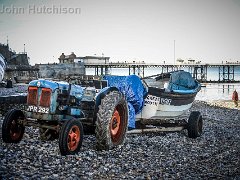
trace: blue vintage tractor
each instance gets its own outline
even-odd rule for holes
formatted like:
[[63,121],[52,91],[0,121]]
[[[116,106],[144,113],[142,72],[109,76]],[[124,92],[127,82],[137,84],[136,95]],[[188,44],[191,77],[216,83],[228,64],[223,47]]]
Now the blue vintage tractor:
[[18,143],[23,137],[25,126],[31,126],[38,127],[41,140],[50,140],[59,139],[59,148],[62,155],[69,155],[77,153],[82,145],[83,137],[83,131],[89,132],[90,131],[95,132],[97,141],[96,144],[97,149],[101,150],[110,149],[122,143],[125,137],[128,121],[128,109],[127,102],[123,93],[116,87],[107,87],[107,81],[93,80],[91,86],[85,84],[81,86],[65,82],[56,82],[48,80],[34,80],[29,83],[26,108],[24,111],[17,109],[13,109],[7,112],[2,127],[2,137],[4,142],[9,143]]

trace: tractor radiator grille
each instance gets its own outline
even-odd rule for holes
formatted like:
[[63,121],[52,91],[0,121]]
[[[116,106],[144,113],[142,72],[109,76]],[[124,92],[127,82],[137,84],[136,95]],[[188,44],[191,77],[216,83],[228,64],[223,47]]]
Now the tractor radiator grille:
[[51,91],[51,89],[47,88],[42,88],[42,91],[40,99],[40,106],[47,107],[51,106],[50,105]]
[[37,91],[37,87],[29,87],[28,92],[27,103],[30,105],[37,105],[37,98],[38,94]]

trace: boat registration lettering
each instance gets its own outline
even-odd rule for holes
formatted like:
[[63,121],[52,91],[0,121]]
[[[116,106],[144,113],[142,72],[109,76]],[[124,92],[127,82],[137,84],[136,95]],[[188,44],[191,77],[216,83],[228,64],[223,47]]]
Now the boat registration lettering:
[[39,107],[31,105],[27,107],[27,111],[35,112],[42,113],[49,113],[49,108],[45,107]]
[[160,99],[160,97],[152,96],[153,95],[148,95],[145,100],[145,104],[143,105],[148,105],[146,104],[158,106]]
[[168,105],[170,105],[172,101],[172,99],[164,98],[160,98],[159,104]]

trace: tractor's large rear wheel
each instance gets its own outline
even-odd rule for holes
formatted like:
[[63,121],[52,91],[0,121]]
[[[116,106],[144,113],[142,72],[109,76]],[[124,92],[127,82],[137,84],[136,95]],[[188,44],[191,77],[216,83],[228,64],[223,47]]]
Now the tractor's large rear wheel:
[[62,155],[72,155],[77,153],[80,149],[82,144],[83,138],[83,129],[82,124],[79,120],[73,119],[65,122],[62,127],[59,136],[59,148]]
[[96,134],[96,138],[97,142],[96,147],[99,150],[107,150],[111,149],[116,146],[122,144],[125,138],[128,122],[128,108],[127,103],[124,97],[121,93],[116,91],[112,91],[103,98],[99,107],[99,110],[97,114],[96,128],[95,132]]
[[24,115],[22,111],[21,110],[13,109],[9,111],[8,111],[6,115],[5,116],[2,126],[2,138],[5,143],[17,143],[21,141],[25,130],[25,126],[19,122],[19,121],[24,119]]

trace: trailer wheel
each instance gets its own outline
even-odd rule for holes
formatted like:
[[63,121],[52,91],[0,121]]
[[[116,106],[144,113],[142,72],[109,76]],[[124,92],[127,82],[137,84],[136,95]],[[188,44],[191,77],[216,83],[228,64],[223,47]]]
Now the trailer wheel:
[[5,143],[17,143],[21,141],[25,130],[25,126],[24,125],[19,123],[19,120],[23,120],[24,119],[24,115],[22,111],[21,110],[13,109],[7,112],[3,121],[2,128],[2,138]]
[[99,107],[99,110],[97,114],[96,128],[95,132],[96,134],[96,138],[97,142],[96,147],[99,150],[107,150],[111,149],[116,146],[122,144],[125,138],[128,122],[128,108],[127,103],[124,97],[120,92],[116,91],[112,91],[103,98]]
[[190,115],[188,121],[188,129],[187,127],[188,132],[188,136],[191,138],[196,138],[200,136],[201,136],[202,133],[203,123],[202,117],[199,111],[192,111]]
[[58,138],[58,132],[54,130],[45,128],[39,128],[39,132],[40,140],[43,141],[49,141],[54,140]]
[[72,155],[76,153],[80,150],[82,144],[83,138],[83,129],[82,125],[80,121],[75,119],[71,119],[73,120],[69,120],[64,123],[60,131],[59,140],[59,145],[60,153],[63,155]]

